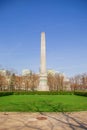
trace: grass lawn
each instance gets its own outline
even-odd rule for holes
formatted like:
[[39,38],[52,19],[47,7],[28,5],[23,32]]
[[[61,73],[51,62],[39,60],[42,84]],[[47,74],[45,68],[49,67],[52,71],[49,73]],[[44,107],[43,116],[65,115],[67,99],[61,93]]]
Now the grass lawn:
[[6,96],[0,97],[0,111],[5,111],[3,112],[7,111],[8,113],[8,111],[23,112],[57,112],[74,111],[86,111],[87,109],[87,97],[71,95],[9,95],[11,96]]

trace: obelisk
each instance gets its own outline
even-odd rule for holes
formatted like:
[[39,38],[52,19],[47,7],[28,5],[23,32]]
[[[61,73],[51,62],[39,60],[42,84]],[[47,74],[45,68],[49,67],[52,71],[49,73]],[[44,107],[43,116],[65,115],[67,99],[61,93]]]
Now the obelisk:
[[49,88],[47,84],[47,77],[46,64],[46,43],[45,36],[45,32],[42,32],[41,35],[41,58],[40,69],[40,73],[39,82],[38,91],[49,91]]

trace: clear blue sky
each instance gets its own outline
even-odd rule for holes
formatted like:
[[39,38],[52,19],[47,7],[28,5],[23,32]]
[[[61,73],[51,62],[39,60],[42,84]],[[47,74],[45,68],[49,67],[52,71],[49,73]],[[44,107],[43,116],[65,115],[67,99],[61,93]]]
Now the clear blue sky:
[[22,69],[30,69],[34,71],[35,72],[39,72],[40,60],[40,33],[43,31],[47,32],[46,33],[47,49],[47,68],[53,69],[58,71],[63,72],[67,75],[70,76],[81,73],[87,72],[87,0],[0,0],[0,67],[8,68],[12,68],[16,70],[20,73]]

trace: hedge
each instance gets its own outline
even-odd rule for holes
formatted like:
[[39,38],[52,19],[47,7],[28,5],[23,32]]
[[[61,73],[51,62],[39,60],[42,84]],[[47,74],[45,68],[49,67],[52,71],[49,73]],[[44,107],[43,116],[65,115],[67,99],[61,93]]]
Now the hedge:
[[79,96],[83,96],[87,97],[87,91],[77,91],[75,92],[74,93],[74,94]]
[[72,95],[74,93],[72,92],[68,91],[70,92],[66,91],[58,91],[60,92],[54,91],[17,91],[19,92],[16,91],[14,92],[0,92],[0,96],[14,95]]
[[70,92],[60,91],[61,92],[53,91],[25,91],[27,92],[23,91],[24,92],[19,91],[21,92],[14,92],[15,95],[72,95],[73,93],[74,92]]
[[13,95],[13,92],[0,92],[0,98],[2,96],[6,96]]
[[15,95],[74,95],[72,94],[80,96],[86,96],[87,98],[87,91],[74,91],[76,92],[68,91],[58,91],[60,92],[54,91],[20,91],[8,92],[4,91],[2,92],[1,90],[0,94],[0,98],[2,96]]

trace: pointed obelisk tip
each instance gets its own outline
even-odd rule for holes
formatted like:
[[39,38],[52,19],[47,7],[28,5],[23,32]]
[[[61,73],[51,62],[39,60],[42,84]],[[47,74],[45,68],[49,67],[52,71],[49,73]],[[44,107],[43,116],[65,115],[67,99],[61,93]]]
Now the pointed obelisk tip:
[[41,34],[45,34],[45,32],[41,32]]

